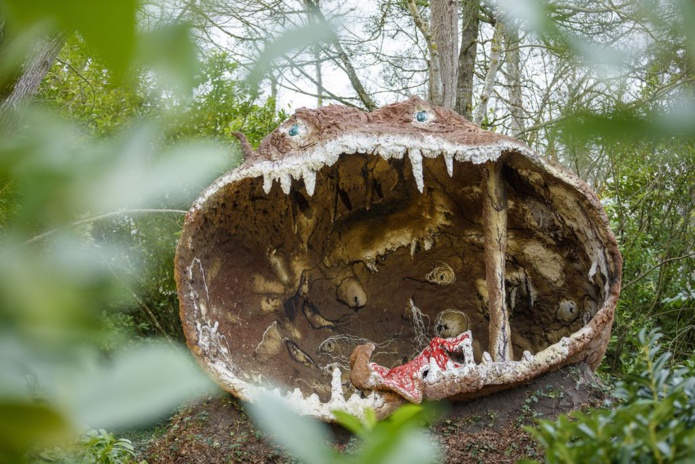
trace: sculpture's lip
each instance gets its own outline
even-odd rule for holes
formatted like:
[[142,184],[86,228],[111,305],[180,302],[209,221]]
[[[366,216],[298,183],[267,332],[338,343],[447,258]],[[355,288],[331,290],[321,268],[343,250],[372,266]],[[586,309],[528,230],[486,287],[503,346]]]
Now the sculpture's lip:
[[[548,162],[522,143],[500,136],[494,137],[484,144],[469,144],[452,142],[443,135],[424,132],[411,135],[400,133],[368,133],[350,132],[307,148],[291,152],[279,160],[254,160],[220,177],[195,201],[187,216],[187,224],[205,209],[207,204],[216,194],[231,185],[246,179],[263,178],[263,188],[267,195],[273,188],[279,188],[288,195],[294,182],[303,181],[307,194],[313,195],[317,172],[327,166],[333,166],[343,156],[356,153],[377,156],[387,160],[409,158],[417,188],[421,193],[428,180],[422,170],[422,158],[444,158],[449,176],[456,168],[456,162],[479,164],[499,159],[504,153],[515,153],[521,155],[551,175],[580,192],[600,211],[607,249],[606,254],[612,267],[620,267],[621,261],[617,246],[597,197],[583,181],[567,171]],[[620,273],[615,278],[605,283],[605,300],[591,320],[582,329],[534,354],[525,355],[520,361],[493,362],[487,358],[480,364],[467,365],[460,369],[441,373],[444,378],[496,379],[497,385],[510,385],[526,381],[540,374],[583,359],[585,352],[595,339],[608,336],[620,287]],[[229,357],[221,334],[217,333],[216,323],[206,317],[205,308],[196,303],[198,295],[191,286],[188,295],[196,307],[198,318],[194,332],[184,325],[189,345],[199,359],[206,358],[201,364],[224,388],[245,400],[254,401],[258,393],[267,389],[258,385],[244,373],[234,372],[224,360]],[[275,394],[287,397],[300,412],[328,421],[334,421],[332,410],[340,409],[360,416],[366,406],[383,412],[403,402],[389,393],[373,391],[366,398],[355,394],[346,399],[342,393],[340,372],[333,371],[331,400],[322,403],[316,393],[306,396],[298,389],[283,393],[274,389]],[[192,261],[187,269],[192,279],[196,264]],[[472,385],[469,392],[480,390],[480,385]],[[444,390],[439,397],[433,396],[429,400],[447,397]],[[209,356],[212,351],[217,353],[216,360]],[[465,388],[457,393],[466,394]]]

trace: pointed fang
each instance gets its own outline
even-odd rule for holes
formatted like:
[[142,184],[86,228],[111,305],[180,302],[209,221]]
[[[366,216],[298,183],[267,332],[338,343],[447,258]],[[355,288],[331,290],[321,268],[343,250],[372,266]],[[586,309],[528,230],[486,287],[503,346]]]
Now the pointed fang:
[[282,189],[286,196],[290,193],[290,192],[292,181],[291,175],[288,173],[282,173],[280,176],[280,184]]
[[270,173],[264,173],[263,176],[263,189],[266,195],[270,193],[272,187],[273,181],[273,179]]
[[424,193],[424,187],[423,166],[422,155],[419,149],[410,149],[408,152],[408,156],[411,162],[413,174],[417,187],[420,193]]
[[453,177],[453,170],[454,166],[453,165],[454,159],[452,154],[444,152],[444,156],[447,172],[450,177]]
[[316,181],[316,172],[310,168],[304,170],[303,175],[304,182],[306,190],[309,196],[313,196],[315,191]]

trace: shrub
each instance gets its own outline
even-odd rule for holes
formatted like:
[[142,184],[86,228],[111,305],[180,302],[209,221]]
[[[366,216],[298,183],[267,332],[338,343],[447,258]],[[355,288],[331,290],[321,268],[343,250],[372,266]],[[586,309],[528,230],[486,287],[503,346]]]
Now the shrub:
[[[545,449],[547,463],[603,462],[610,463],[665,463],[692,462],[695,458],[695,379],[692,369],[687,367],[668,368],[671,353],[662,349],[659,343],[661,333],[643,330],[638,334],[642,347],[637,357],[638,374],[628,375],[618,383],[615,395],[617,401],[615,407],[562,415],[554,422],[546,420],[539,420],[536,428],[530,427],[526,428]],[[687,366],[694,366],[691,361]]]
[[[46,463],[67,463],[102,464],[130,464],[135,463],[134,459],[136,454],[131,441],[127,439],[119,438],[103,429],[91,430],[87,432],[82,440],[72,446],[65,449],[55,449],[41,453],[36,460],[37,464]],[[144,460],[138,464],[146,464]]]

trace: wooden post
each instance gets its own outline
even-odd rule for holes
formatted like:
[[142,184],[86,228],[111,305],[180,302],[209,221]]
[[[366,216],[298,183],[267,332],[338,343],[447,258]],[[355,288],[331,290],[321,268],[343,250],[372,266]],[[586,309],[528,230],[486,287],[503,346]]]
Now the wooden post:
[[512,357],[511,337],[505,291],[505,265],[507,226],[507,196],[506,187],[502,174],[502,162],[487,162],[484,167],[484,176],[482,188],[483,200],[484,251],[486,272],[486,281],[488,292],[488,304],[490,320],[489,327],[489,351],[494,361],[498,362],[511,361]]

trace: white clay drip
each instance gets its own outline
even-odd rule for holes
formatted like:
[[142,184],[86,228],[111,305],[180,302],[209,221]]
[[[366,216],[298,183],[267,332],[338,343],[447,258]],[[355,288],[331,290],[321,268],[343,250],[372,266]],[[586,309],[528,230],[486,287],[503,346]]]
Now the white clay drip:
[[418,189],[420,193],[424,193],[424,183],[423,164],[421,151],[418,149],[410,149],[408,152],[408,156],[411,162],[413,175]]

